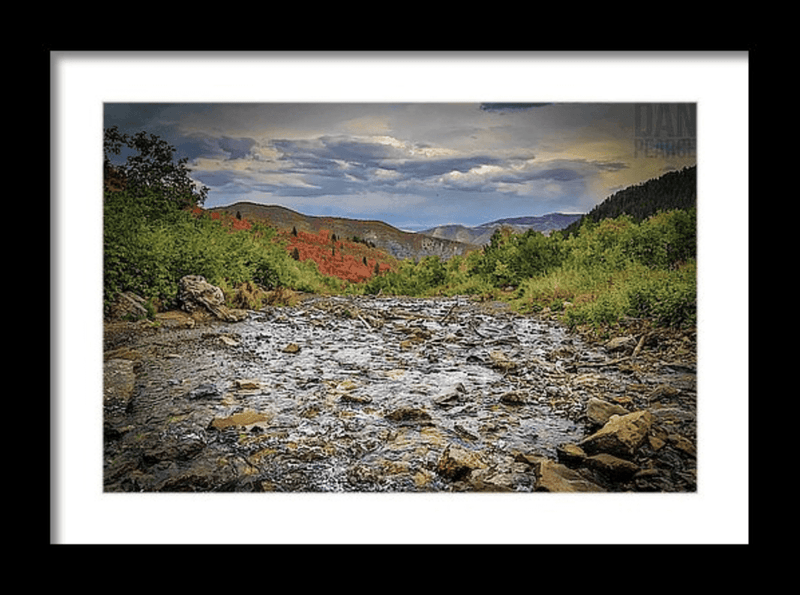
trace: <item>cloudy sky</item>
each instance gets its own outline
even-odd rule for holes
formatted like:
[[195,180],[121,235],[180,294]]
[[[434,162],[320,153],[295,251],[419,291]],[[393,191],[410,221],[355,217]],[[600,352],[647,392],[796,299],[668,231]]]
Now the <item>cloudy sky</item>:
[[143,130],[163,138],[176,148],[178,157],[188,157],[194,179],[209,188],[207,208],[242,201],[281,205],[306,214],[382,220],[400,228],[416,231],[448,223],[475,225],[501,218],[563,212],[586,212],[617,190],[695,163],[694,151],[683,157],[665,157],[656,152],[643,153],[642,136],[660,126],[660,137],[678,134],[674,103],[667,110],[673,119],[657,120],[659,110],[632,103],[532,103],[526,104],[450,103],[104,103],[104,124],[131,133]]

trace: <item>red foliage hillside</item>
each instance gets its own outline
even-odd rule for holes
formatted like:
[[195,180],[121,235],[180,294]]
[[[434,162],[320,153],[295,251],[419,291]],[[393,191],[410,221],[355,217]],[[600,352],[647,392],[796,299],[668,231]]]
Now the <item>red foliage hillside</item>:
[[300,231],[293,233],[281,232],[280,236],[287,241],[286,249],[292,255],[296,249],[299,261],[313,260],[322,274],[339,278],[354,283],[366,281],[375,274],[376,262],[379,272],[385,272],[393,267],[383,259],[379,258],[380,252],[358,243],[345,240],[332,240],[329,230],[323,230],[316,234]]
[[192,214],[196,216],[200,216],[207,212],[212,220],[220,221],[222,225],[228,227],[231,231],[248,230],[252,229],[252,224],[244,218],[233,217],[224,213],[214,212],[209,212],[199,207],[196,206],[191,209]]
[[[337,239],[333,240],[329,230],[322,230],[318,233],[279,231],[275,237],[276,241],[284,242],[287,252],[291,255],[296,255],[299,261],[313,260],[317,265],[319,272],[325,275],[356,283],[368,280],[375,274],[376,264],[379,272],[382,273],[393,268],[394,259],[381,251],[357,242]],[[240,218],[216,211],[209,211],[195,206],[190,212],[197,217],[207,215],[213,220],[218,221],[232,232],[252,229],[252,224],[244,217]]]

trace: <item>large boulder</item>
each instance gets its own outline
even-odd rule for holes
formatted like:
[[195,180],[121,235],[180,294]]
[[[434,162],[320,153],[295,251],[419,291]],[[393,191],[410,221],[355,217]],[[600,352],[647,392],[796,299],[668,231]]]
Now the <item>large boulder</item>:
[[178,297],[184,311],[191,313],[204,309],[210,312],[219,319],[229,322],[235,322],[240,321],[247,317],[247,310],[232,309],[225,306],[225,299],[223,291],[218,287],[211,284],[202,276],[195,275],[184,276],[180,281]]
[[127,291],[119,294],[115,300],[111,305],[109,311],[109,316],[111,320],[129,320],[133,321],[147,318],[148,312],[145,299],[135,293]]
[[646,438],[654,422],[654,416],[648,411],[644,410],[624,415],[612,415],[608,422],[597,432],[580,441],[579,446],[590,455],[602,452],[623,457],[633,455]]
[[535,491],[542,492],[605,492],[605,489],[584,477],[577,471],[544,457],[531,460],[536,478]]
[[614,415],[625,415],[629,413],[624,407],[592,396],[587,403],[586,412],[586,419],[593,425],[599,427],[604,426],[610,419]]

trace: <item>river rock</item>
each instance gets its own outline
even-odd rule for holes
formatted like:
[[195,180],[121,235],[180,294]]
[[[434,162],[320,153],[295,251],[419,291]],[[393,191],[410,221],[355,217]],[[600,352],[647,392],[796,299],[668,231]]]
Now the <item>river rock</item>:
[[183,309],[191,314],[198,310],[205,309],[221,320],[228,322],[236,322],[245,319],[248,315],[246,310],[232,309],[225,306],[225,299],[223,291],[218,287],[211,284],[201,275],[188,275],[180,279],[178,297]]
[[624,415],[613,415],[609,420],[600,430],[581,441],[578,445],[590,455],[602,452],[616,455],[631,456],[647,437],[654,420],[653,415],[648,411],[644,410]]
[[520,390],[515,390],[504,393],[500,398],[500,402],[501,402],[507,405],[522,405],[527,402],[527,398],[525,392]]
[[135,370],[135,362],[127,359],[112,359],[104,362],[104,434],[109,437],[118,437],[120,433],[119,427],[123,426],[130,402],[134,394],[136,377]]
[[210,383],[204,383],[199,385],[187,394],[188,398],[193,400],[207,398],[222,398],[222,391],[214,384]]
[[159,327],[164,330],[181,329],[193,329],[196,325],[196,321],[187,312],[176,310],[175,310],[155,314],[156,322],[159,323]]
[[635,337],[631,336],[622,336],[620,337],[616,337],[608,341],[605,346],[608,351],[612,353],[631,353],[637,344]]
[[586,458],[583,462],[585,466],[598,471],[616,481],[624,481],[630,478],[639,471],[639,467],[633,463],[607,453],[601,453]]
[[560,445],[555,449],[559,460],[560,461],[568,465],[572,465],[581,464],[587,457],[585,451],[575,444],[568,443]]
[[109,313],[112,320],[124,320],[128,319],[137,320],[145,318],[149,315],[145,305],[145,299],[130,291],[121,293],[111,305]]
[[516,362],[510,360],[504,352],[498,350],[494,350],[489,353],[491,367],[495,368],[495,369],[504,373],[508,373],[514,371],[517,367]]
[[220,430],[230,427],[238,427],[250,429],[254,426],[258,425],[259,427],[270,420],[271,416],[267,414],[250,410],[246,410],[227,417],[221,418],[216,418],[210,423],[210,427]]
[[104,363],[104,403],[106,406],[126,408],[134,392],[134,385],[136,377],[134,370],[135,362],[129,359],[110,359]]
[[401,407],[394,410],[385,416],[389,420],[397,422],[404,422],[421,423],[425,424],[432,423],[432,419],[429,413],[423,409],[412,407]]
[[603,426],[609,421],[612,415],[625,415],[629,413],[624,407],[606,401],[596,397],[591,397],[587,403],[586,410],[586,417],[589,422],[596,426]]
[[487,468],[488,464],[475,452],[452,444],[447,446],[438,461],[436,468],[437,473],[449,480],[456,481],[466,479],[474,470]]
[[535,491],[542,492],[605,492],[605,489],[584,477],[578,472],[569,468],[565,465],[546,458],[537,458],[533,465],[536,478],[536,484]]
[[261,382],[257,379],[242,378],[244,379],[236,379],[234,382],[234,387],[238,390],[257,390],[261,388]]

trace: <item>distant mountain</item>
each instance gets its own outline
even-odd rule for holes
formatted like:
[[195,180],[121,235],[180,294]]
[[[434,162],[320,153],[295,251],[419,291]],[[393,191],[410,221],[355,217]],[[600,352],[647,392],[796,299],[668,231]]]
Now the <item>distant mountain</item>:
[[551,213],[541,216],[531,216],[502,219],[472,227],[460,225],[445,225],[422,231],[420,233],[438,238],[451,240],[481,246],[488,244],[495,230],[500,227],[510,227],[516,232],[522,233],[531,229],[547,234],[553,231],[563,229],[582,218],[582,214]]
[[355,238],[384,251],[399,259],[411,258],[418,259],[427,256],[438,256],[443,260],[478,249],[478,246],[453,240],[400,230],[384,222],[369,220],[360,220],[336,217],[321,217],[305,215],[279,205],[265,205],[248,202],[239,202],[231,205],[206,209],[211,212],[218,212],[241,217],[248,220],[262,221],[278,229],[302,231],[315,234],[325,229],[341,238]]
[[[625,213],[639,222],[661,211],[696,207],[697,197],[697,165],[670,172],[658,177],[623,189],[615,193],[593,208],[585,217],[595,222],[608,218],[615,218]],[[564,229],[565,236],[575,233],[580,229],[581,219]]]

